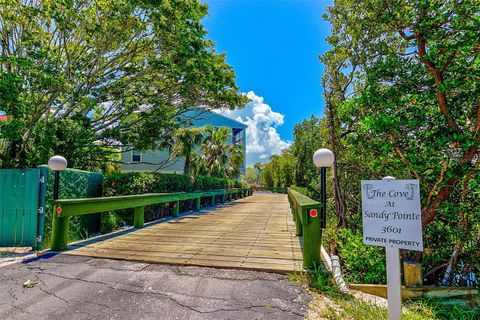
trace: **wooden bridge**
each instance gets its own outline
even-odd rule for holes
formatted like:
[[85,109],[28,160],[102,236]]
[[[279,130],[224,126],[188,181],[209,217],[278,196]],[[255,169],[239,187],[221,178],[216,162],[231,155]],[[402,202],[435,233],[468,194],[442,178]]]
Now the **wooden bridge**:
[[[66,249],[63,254],[127,260],[141,262],[246,269],[273,272],[286,272],[302,270],[305,263],[302,251],[303,244],[310,248],[312,241],[306,241],[296,235],[302,235],[302,223],[307,218],[300,218],[301,212],[294,207],[301,207],[294,201],[289,202],[286,194],[262,192],[217,206],[186,213],[148,224],[144,228],[132,229],[71,244]],[[56,210],[63,207],[66,216],[81,212],[80,208],[77,212],[68,206],[70,200],[58,200]],[[319,237],[314,237],[318,243],[315,250],[319,251],[320,230],[317,223],[313,223]],[[54,220],[54,228],[63,223]],[[82,204],[82,198],[74,201]],[[309,252],[305,254],[311,259]],[[216,197],[213,196],[212,206]],[[297,221],[297,227],[294,220],[295,216]],[[307,231],[306,225],[303,230]]]

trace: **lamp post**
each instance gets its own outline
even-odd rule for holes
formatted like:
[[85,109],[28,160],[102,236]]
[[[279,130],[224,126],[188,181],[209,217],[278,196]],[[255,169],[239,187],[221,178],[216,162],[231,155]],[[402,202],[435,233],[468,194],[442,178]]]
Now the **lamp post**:
[[[51,250],[55,251],[59,251],[64,250],[67,244],[68,217],[59,217],[61,211],[57,211],[52,214],[53,229],[52,236]],[[50,158],[48,163],[49,168],[54,171],[54,185],[53,200],[57,200],[59,195],[59,182],[60,172],[64,170],[67,166],[67,160],[61,156],[57,155]]]
[[322,205],[321,214],[321,228],[324,229],[326,228],[326,197],[327,199],[326,190],[326,169],[332,166],[334,161],[334,156],[333,152],[325,148],[323,148],[316,151],[313,156],[313,161],[316,167],[321,168],[321,201]]
[[48,160],[48,165],[50,169],[54,171],[54,185],[53,196],[53,200],[57,200],[58,199],[59,189],[59,182],[60,172],[64,170],[67,166],[67,161],[64,157],[57,155],[52,157]]

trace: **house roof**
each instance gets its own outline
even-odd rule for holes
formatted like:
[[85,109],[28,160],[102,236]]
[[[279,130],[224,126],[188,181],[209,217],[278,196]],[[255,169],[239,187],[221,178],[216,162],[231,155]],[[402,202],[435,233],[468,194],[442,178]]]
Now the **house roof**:
[[0,115],[0,122],[6,122],[10,120],[11,118],[10,116],[6,115]]
[[247,125],[241,122],[216,112],[203,108],[196,108],[191,110],[185,114],[185,118],[191,118],[194,126],[197,125],[201,126],[204,125],[209,124],[221,126],[222,125],[226,125],[233,128],[242,128],[244,129],[248,127]]

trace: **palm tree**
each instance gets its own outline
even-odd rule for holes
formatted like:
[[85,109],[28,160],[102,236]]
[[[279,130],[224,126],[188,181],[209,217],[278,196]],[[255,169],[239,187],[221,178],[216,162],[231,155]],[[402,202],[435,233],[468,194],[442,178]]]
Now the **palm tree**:
[[185,158],[184,169],[184,174],[190,174],[190,169],[195,147],[202,143],[204,139],[204,128],[180,128],[175,132],[174,137],[175,142],[172,151],[172,156],[176,157],[181,156]]
[[233,178],[237,178],[240,174],[240,169],[242,166],[244,159],[244,153],[240,144],[235,144],[230,147],[229,153],[229,157],[228,166],[226,171],[229,177]]
[[204,129],[207,134],[207,136],[201,148],[203,153],[200,160],[210,176],[226,177],[224,176],[235,177],[239,175],[239,170],[243,161],[243,152],[238,144],[231,146],[228,143],[230,132],[227,128],[216,128],[209,126]]

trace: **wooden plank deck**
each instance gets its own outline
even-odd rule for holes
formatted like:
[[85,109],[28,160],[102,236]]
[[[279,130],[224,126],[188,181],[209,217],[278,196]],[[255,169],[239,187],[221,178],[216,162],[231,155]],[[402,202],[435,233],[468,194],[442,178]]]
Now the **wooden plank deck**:
[[286,194],[257,193],[252,196],[227,204],[193,213],[181,215],[179,218],[152,224],[142,229],[111,236],[104,240],[88,240],[71,245],[65,254],[137,261],[142,262],[246,269],[273,272],[286,272],[302,270],[302,256],[300,239],[295,236],[295,227],[289,207]]

